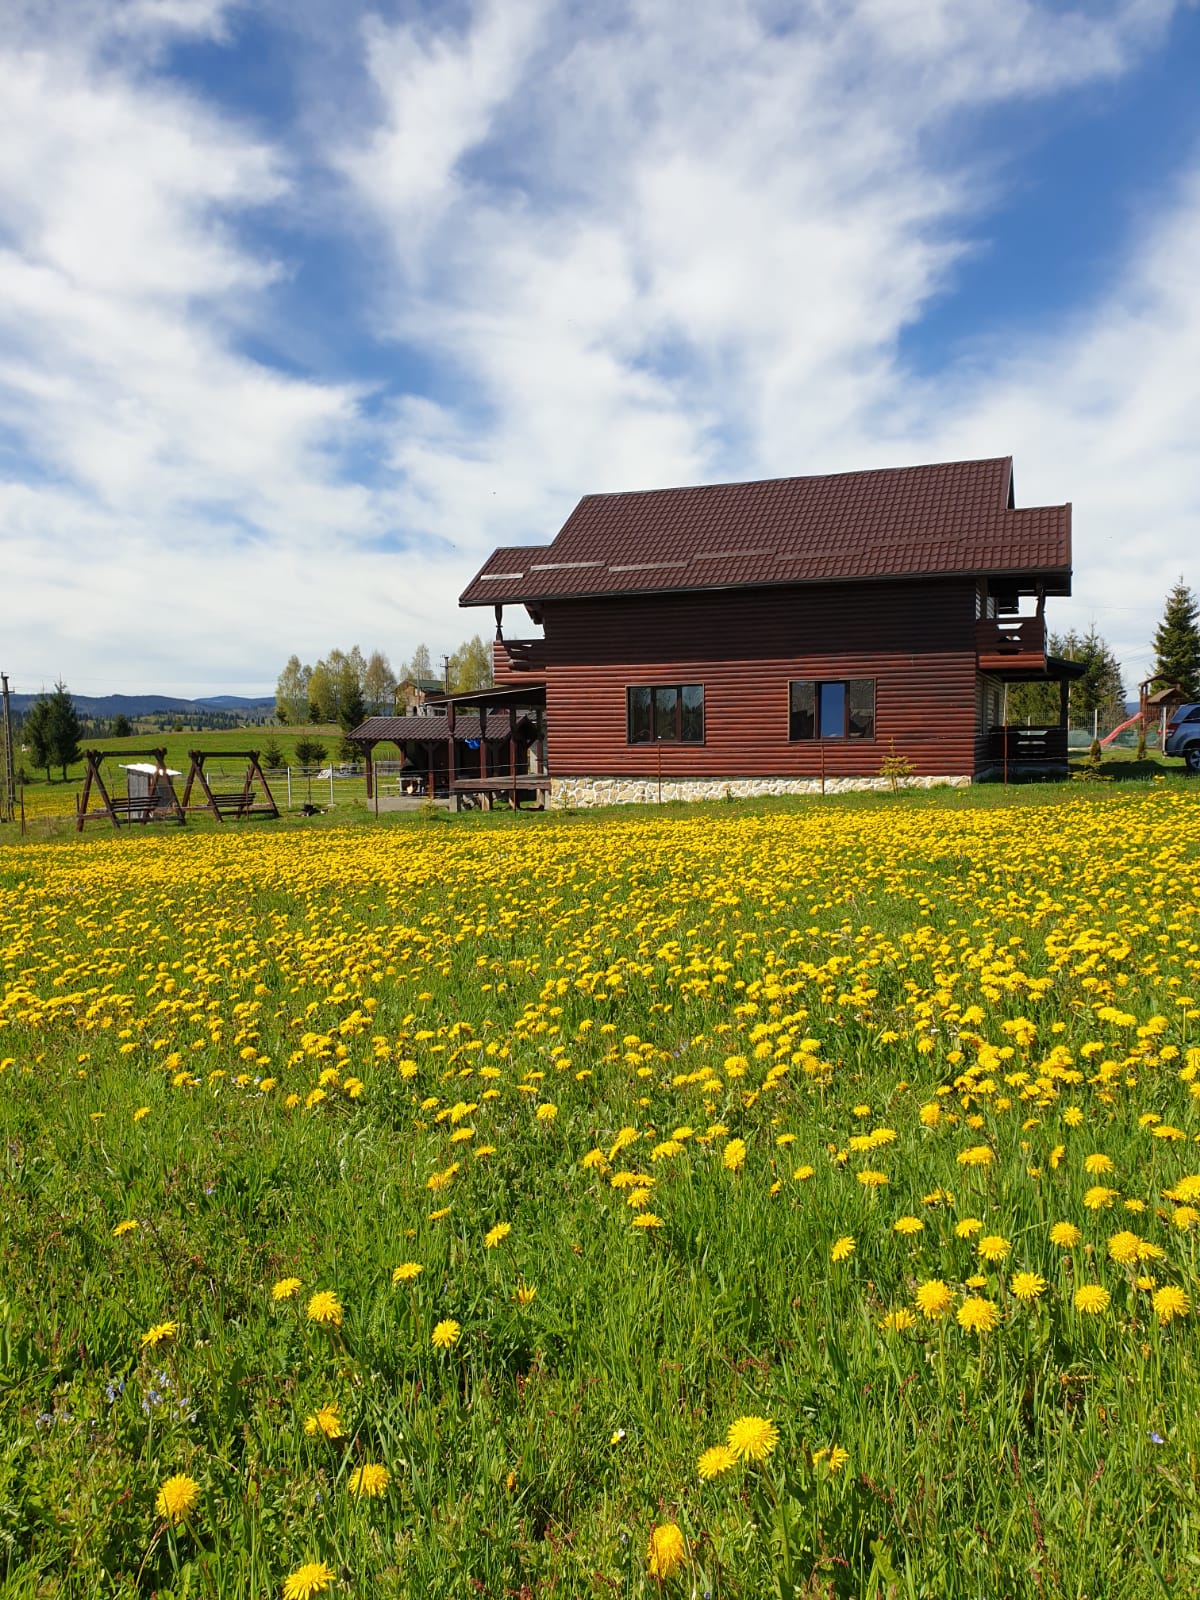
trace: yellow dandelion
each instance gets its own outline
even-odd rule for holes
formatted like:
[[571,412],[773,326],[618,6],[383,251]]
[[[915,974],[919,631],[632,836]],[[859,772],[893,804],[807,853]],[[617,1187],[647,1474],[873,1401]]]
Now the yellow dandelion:
[[339,1416],[339,1404],[330,1402],[305,1418],[304,1432],[310,1436],[320,1435],[329,1440],[335,1440],[346,1435]]
[[1088,1175],[1099,1176],[1113,1171],[1114,1163],[1108,1155],[1101,1153],[1093,1153],[1086,1157],[1084,1163],[1084,1170]]
[[900,1307],[888,1311],[878,1325],[881,1332],[904,1332],[915,1326],[917,1320],[915,1315],[908,1307]]
[[905,1236],[912,1236],[924,1230],[924,1222],[915,1216],[907,1215],[899,1218],[893,1225],[894,1231]]
[[958,1164],[966,1167],[987,1166],[994,1160],[994,1153],[988,1145],[976,1145],[960,1152],[957,1157]]
[[1011,1245],[1009,1240],[999,1235],[989,1235],[980,1239],[976,1247],[977,1252],[983,1260],[992,1263],[1003,1260],[1010,1251]]
[[175,1339],[178,1333],[179,1326],[177,1322],[168,1321],[151,1326],[141,1337],[141,1347],[145,1349],[152,1349],[163,1343],[169,1342]]
[[1081,1231],[1075,1224],[1068,1222],[1060,1222],[1051,1226],[1050,1237],[1052,1243],[1060,1248],[1071,1249],[1078,1245],[1082,1237]]
[[724,1167],[731,1172],[740,1172],[744,1166],[747,1152],[746,1142],[739,1138],[733,1138],[728,1141],[724,1147],[722,1157]]
[[343,1307],[334,1291],[319,1291],[310,1298],[307,1309],[307,1319],[321,1325],[329,1325],[340,1328],[343,1320]]
[[1152,1299],[1152,1306],[1162,1325],[1166,1326],[1173,1318],[1186,1316],[1190,1309],[1190,1301],[1188,1295],[1179,1287],[1172,1285],[1165,1285],[1154,1293]]
[[725,1442],[736,1459],[765,1460],[775,1448],[779,1437],[778,1428],[771,1420],[749,1414],[739,1418],[729,1425]]
[[489,1250],[496,1248],[502,1241],[508,1237],[512,1230],[510,1224],[506,1222],[501,1222],[492,1227],[485,1236],[485,1248]]
[[674,1523],[666,1523],[654,1527],[651,1532],[647,1555],[647,1562],[650,1575],[661,1580],[669,1579],[687,1560],[686,1545],[679,1527]]
[[1111,1259],[1121,1265],[1133,1265],[1138,1261],[1141,1242],[1137,1235],[1127,1230],[1123,1230],[1109,1237],[1106,1248]]
[[127,1219],[116,1224],[111,1231],[113,1237],[120,1238],[133,1231],[139,1227],[139,1222],[135,1219]]
[[812,1166],[806,1164],[795,1169],[793,1176],[796,1181],[802,1182],[806,1182],[814,1176],[815,1170]]
[[283,1587],[283,1600],[312,1600],[312,1597],[325,1592],[334,1581],[334,1572],[323,1562],[309,1562],[297,1569],[286,1578]]
[[459,1341],[461,1334],[461,1326],[459,1322],[453,1319],[443,1319],[436,1324],[433,1330],[431,1343],[435,1349],[449,1349],[454,1347]]
[[705,1481],[710,1481],[727,1472],[736,1464],[737,1458],[727,1445],[719,1444],[706,1449],[700,1456],[697,1465],[698,1476]]
[[837,1263],[845,1261],[853,1254],[856,1248],[856,1242],[853,1236],[840,1236],[833,1245],[830,1254],[832,1262]]
[[867,1169],[856,1174],[857,1181],[866,1188],[880,1188],[889,1185],[890,1180],[886,1173],[876,1170]]
[[186,1474],[176,1474],[164,1480],[159,1489],[155,1503],[158,1514],[174,1525],[186,1519],[197,1505],[200,1494],[200,1487],[196,1480]]
[[968,1217],[959,1221],[955,1227],[956,1238],[963,1239],[969,1238],[982,1231],[982,1223],[978,1218]]
[[424,1269],[422,1264],[414,1261],[406,1261],[395,1267],[392,1274],[392,1282],[394,1286],[406,1283],[414,1282]]
[[1110,1207],[1117,1194],[1117,1190],[1101,1185],[1096,1185],[1086,1190],[1083,1203],[1088,1210],[1097,1210]]
[[993,1330],[998,1322],[998,1309],[994,1302],[974,1294],[963,1301],[956,1314],[957,1321],[964,1330],[980,1335]]
[[849,1452],[839,1445],[834,1445],[828,1450],[827,1463],[829,1473],[834,1474],[839,1473],[849,1460]]
[[1086,1315],[1096,1315],[1102,1313],[1108,1308],[1111,1298],[1108,1290],[1100,1284],[1083,1284],[1075,1291],[1073,1302],[1076,1310]]
[[382,1496],[386,1491],[390,1482],[390,1474],[385,1467],[377,1463],[368,1462],[351,1472],[349,1479],[349,1490],[352,1495],[372,1498]]
[[647,1230],[660,1228],[664,1226],[663,1218],[650,1211],[644,1211],[632,1218],[632,1226],[637,1229]]
[[1036,1272],[1028,1271],[1020,1271],[1013,1274],[1010,1280],[1010,1289],[1013,1295],[1023,1303],[1030,1304],[1037,1300],[1044,1292],[1047,1286],[1046,1279]]
[[953,1296],[949,1287],[942,1279],[925,1280],[918,1285],[915,1294],[915,1304],[927,1320],[936,1321],[943,1317],[952,1304]]
[[280,1302],[293,1298],[298,1292],[302,1286],[302,1280],[297,1277],[286,1277],[276,1282],[272,1287],[271,1294],[273,1301]]
[[537,1290],[536,1286],[520,1282],[516,1289],[516,1299],[518,1304],[523,1307],[529,1306],[537,1296]]

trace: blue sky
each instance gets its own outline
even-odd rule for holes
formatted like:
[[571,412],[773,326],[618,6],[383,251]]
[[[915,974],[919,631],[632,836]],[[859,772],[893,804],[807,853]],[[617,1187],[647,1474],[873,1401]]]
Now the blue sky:
[[1012,453],[1019,504],[1075,504],[1075,599],[1053,607],[1052,625],[1101,628],[1136,686],[1166,591],[1181,573],[1198,589],[1200,347],[1200,9],[1163,0],[1096,0],[1085,7],[1028,0],[641,0],[598,6],[559,0],[480,0],[437,6],[262,0],[8,0],[0,49],[0,662],[22,692],[63,677],[78,693],[267,691],[292,650],[310,661],[336,645],[384,649],[398,666],[422,640],[438,655],[491,620],[456,608],[457,593],[495,544],[551,539],[580,493]]

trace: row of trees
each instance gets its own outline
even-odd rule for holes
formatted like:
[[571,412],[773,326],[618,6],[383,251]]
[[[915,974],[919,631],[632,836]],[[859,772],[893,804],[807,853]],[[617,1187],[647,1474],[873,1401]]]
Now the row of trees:
[[428,646],[420,644],[397,675],[385,654],[377,650],[367,657],[356,644],[348,653],[336,648],[314,665],[302,664],[297,654],[290,657],[277,682],[276,711],[279,722],[294,726],[309,723],[337,723],[347,734],[367,716],[394,713],[400,688],[408,682],[429,686],[447,681],[450,692],[466,692],[491,685],[491,652],[482,637],[466,640],[449,658],[445,673],[435,671]]

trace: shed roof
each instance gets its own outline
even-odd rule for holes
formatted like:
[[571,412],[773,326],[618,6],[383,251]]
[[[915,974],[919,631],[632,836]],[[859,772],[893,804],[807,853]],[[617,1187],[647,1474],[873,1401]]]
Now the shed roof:
[[1052,592],[1070,592],[1071,506],[1013,508],[1011,456],[984,460],[729,484],[584,496],[550,546],[505,546],[495,551],[459,599],[462,605],[620,594],[902,577],[1001,574],[1036,576]]
[[[361,742],[443,742],[449,738],[449,722],[445,715],[432,714],[394,717],[370,716],[349,735],[350,739]],[[456,714],[454,737],[459,741],[479,738],[479,714],[464,711]],[[489,714],[486,723],[486,739],[507,741],[510,733],[509,715]],[[520,717],[519,722],[528,720]]]

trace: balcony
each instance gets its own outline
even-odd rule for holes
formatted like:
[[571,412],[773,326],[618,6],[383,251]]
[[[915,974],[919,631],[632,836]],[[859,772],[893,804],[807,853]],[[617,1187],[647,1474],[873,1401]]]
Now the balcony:
[[544,677],[546,669],[546,643],[544,639],[498,639],[493,644],[493,679],[498,686],[514,686]]
[[1045,668],[1046,634],[1044,616],[1034,616],[982,619],[976,622],[976,646],[978,666],[981,671],[1004,673],[1005,669],[1037,670]]

